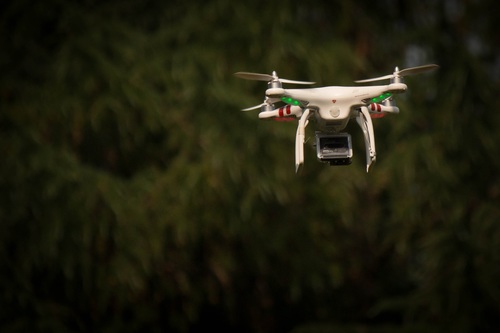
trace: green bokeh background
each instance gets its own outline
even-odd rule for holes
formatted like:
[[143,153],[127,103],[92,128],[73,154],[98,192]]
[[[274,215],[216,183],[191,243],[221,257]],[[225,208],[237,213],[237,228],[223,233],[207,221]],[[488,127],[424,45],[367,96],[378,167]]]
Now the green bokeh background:
[[[61,1],[32,2],[20,0],[0,3],[0,330],[6,332],[204,332],[215,329],[245,332],[495,332],[500,322],[500,138],[498,1],[253,1]],[[308,127],[304,171],[296,176],[294,165],[295,124],[259,120],[256,112],[241,113],[239,109],[261,103],[266,83],[240,80],[231,75],[239,70],[266,73],[276,70],[282,78],[316,81],[318,85],[354,85],[352,81],[390,73],[398,65],[400,69],[429,63],[440,64],[439,71],[407,78],[408,92],[397,99],[401,113],[374,120],[378,160],[366,174],[362,133],[354,121],[347,128],[354,140],[354,162],[349,167],[331,167],[316,161],[313,148],[314,124]]]

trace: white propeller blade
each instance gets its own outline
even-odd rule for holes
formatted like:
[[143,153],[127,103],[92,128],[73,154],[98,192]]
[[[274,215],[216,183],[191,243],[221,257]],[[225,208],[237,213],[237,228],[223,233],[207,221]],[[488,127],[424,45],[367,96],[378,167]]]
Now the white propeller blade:
[[264,105],[268,104],[266,103],[262,103],[258,105],[257,105],[247,108],[240,110],[243,111],[249,111],[253,110],[258,109]]
[[367,79],[353,81],[357,83],[361,83],[372,82],[379,81],[387,79],[390,79],[395,75],[391,74],[389,75],[387,75],[379,77]]
[[275,80],[280,81],[284,83],[299,84],[315,84],[315,82],[303,81],[292,80],[286,79],[281,79],[272,75],[266,74],[255,73],[247,72],[238,72],[233,74],[235,75],[235,76],[243,79],[252,80],[263,81],[267,81],[267,82]]
[[314,84],[317,82],[304,81],[300,81],[284,79],[279,79],[280,81],[284,83],[297,84],[303,84],[305,85]]
[[378,81],[388,79],[390,79],[394,77],[401,77],[411,75],[413,75],[425,72],[430,71],[439,67],[438,65],[432,64],[428,64],[430,65],[426,65],[409,68],[401,70],[397,70],[392,74],[387,75],[379,77],[361,80],[357,80],[354,82],[359,83],[361,83]]
[[238,72],[233,74],[235,75],[235,76],[240,78],[250,80],[267,81],[271,81],[273,78],[273,76],[268,74],[264,74],[245,72]]
[[433,70],[438,68],[439,66],[434,64],[431,64],[427,65],[420,66],[404,69],[398,72],[399,77],[400,76],[404,76],[413,75],[429,71]]

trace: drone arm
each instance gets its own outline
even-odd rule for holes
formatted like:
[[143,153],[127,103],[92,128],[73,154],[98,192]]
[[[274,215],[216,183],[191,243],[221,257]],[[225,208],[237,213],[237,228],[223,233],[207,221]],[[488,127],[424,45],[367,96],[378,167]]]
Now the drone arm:
[[266,111],[262,111],[258,114],[260,119],[271,118],[280,118],[294,116],[298,118],[302,115],[302,108],[298,106],[286,105],[286,106],[276,109]]
[[305,129],[308,123],[308,119],[310,115],[310,109],[305,109],[303,113],[301,118],[299,119],[298,126],[296,134],[295,151],[295,158],[296,174],[304,163],[304,145],[305,133]]
[[364,135],[366,152],[367,168],[368,173],[370,165],[376,160],[376,153],[375,146],[374,131],[372,121],[369,113],[368,108],[363,106],[361,107],[356,119],[362,130]]

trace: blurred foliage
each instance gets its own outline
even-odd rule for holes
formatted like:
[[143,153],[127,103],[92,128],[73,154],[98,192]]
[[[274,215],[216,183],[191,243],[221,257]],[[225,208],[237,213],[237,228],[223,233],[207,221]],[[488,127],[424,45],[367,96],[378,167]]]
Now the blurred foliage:
[[[256,1],[251,4],[222,0],[199,3],[187,1],[48,1],[37,3],[20,0],[0,4],[0,150],[4,158],[0,164],[0,281],[1,331],[102,332],[170,331],[195,332],[228,328],[244,332],[413,332],[417,331],[494,332],[500,312],[500,171],[499,92],[500,63],[495,1],[310,1]],[[296,124],[259,121],[254,113],[240,113],[238,109],[260,103],[265,85],[233,78],[234,71],[277,72],[284,78],[318,81],[318,85],[352,85],[352,80],[389,73],[396,64],[401,68],[436,62],[442,67],[436,72],[406,79],[410,91],[398,98],[401,114],[375,121],[378,160],[368,175],[364,170],[364,145],[357,124],[348,125],[355,145],[355,160],[352,166],[332,168],[316,162],[310,139],[307,145],[305,170],[300,176],[294,173],[294,137]]]

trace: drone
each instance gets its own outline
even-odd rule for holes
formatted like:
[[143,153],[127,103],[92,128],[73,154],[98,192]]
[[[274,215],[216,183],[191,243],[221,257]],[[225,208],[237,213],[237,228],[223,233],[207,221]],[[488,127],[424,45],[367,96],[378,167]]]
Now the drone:
[[260,109],[259,119],[273,118],[282,121],[298,119],[295,144],[295,169],[298,173],[304,163],[305,130],[310,118],[314,117],[317,127],[315,134],[315,145],[318,160],[334,166],[351,164],[353,154],[351,138],[350,134],[344,131],[350,119],[355,118],[363,133],[366,151],[366,172],[376,159],[375,139],[372,118],[380,118],[390,113],[395,114],[399,113],[399,109],[396,105],[394,95],[403,93],[407,90],[407,86],[403,81],[404,76],[413,75],[437,69],[438,65],[430,64],[400,70],[396,67],[392,74],[381,76],[375,78],[353,81],[357,83],[364,83],[389,80],[389,84],[385,85],[355,86],[330,86],[314,88],[296,89],[286,89],[282,88],[282,83],[310,85],[316,82],[300,81],[279,78],[275,70],[272,75],[246,72],[238,72],[233,74],[237,77],[248,80],[267,81],[267,87],[263,103],[241,110],[246,111]]

